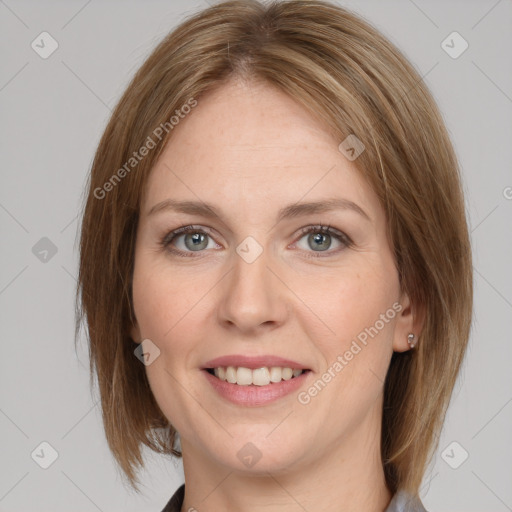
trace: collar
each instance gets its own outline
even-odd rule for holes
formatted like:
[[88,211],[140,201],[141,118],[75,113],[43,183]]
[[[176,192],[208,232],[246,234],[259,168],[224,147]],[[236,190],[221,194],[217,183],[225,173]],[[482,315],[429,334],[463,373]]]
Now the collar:
[[[385,512],[427,512],[422,503],[419,497],[409,494],[402,490],[400,490],[394,495]],[[183,504],[185,488],[185,484],[182,484],[176,491],[162,511],[163,512],[180,512]]]

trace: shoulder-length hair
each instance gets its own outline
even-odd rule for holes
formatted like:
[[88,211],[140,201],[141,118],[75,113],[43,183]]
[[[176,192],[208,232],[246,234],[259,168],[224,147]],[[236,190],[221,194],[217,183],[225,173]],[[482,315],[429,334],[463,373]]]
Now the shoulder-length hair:
[[134,319],[131,285],[134,263],[134,248],[141,199],[150,170],[176,126],[171,118],[200,102],[203,95],[232,78],[255,79],[274,85],[302,105],[341,142],[352,133],[365,145],[365,151],[353,162],[376,193],[386,213],[389,240],[394,254],[402,290],[407,292],[415,308],[424,310],[425,320],[416,349],[393,354],[385,382],[381,442],[381,458],[388,487],[393,493],[402,488],[416,494],[436,446],[469,337],[472,309],[472,271],[471,252],[459,166],[441,114],[420,75],[394,45],[366,21],[343,8],[321,0],[295,0],[262,4],[256,0],[233,0],[216,4],[186,19],[157,45],[133,78],[113,112],[96,151],[90,175],[81,228],[79,272],[77,292],[77,334],[85,318],[90,356],[91,385],[94,372],[99,385],[103,420],[109,448],[132,486],[138,491],[137,469],[143,466],[142,444],[157,452],[182,456],[175,446],[176,432],[156,403],[146,377],[145,368],[134,355],[135,344],[128,334]]

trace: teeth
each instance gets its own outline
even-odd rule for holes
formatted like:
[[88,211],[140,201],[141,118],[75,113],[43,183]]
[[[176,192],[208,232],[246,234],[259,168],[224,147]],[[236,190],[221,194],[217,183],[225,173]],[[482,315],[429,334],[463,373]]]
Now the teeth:
[[282,373],[282,378],[285,380],[289,380],[292,378],[293,374],[293,370],[290,368],[283,368]]
[[231,366],[226,368],[226,378],[227,382],[236,384],[237,382],[237,372],[235,368]]
[[251,385],[253,379],[252,374],[252,370],[243,367],[239,367],[237,370],[236,375],[236,383],[239,385]]
[[256,369],[251,369],[243,367],[237,367],[230,366],[226,367],[218,367],[214,369],[215,376],[221,380],[234,384],[246,386],[249,385],[264,386],[273,383],[277,383],[283,380],[289,380],[293,377],[297,377],[303,373],[303,370],[298,369],[275,367],[264,367]]
[[[264,367],[250,371],[251,375],[252,384],[260,386],[267,385],[270,383],[270,373],[268,368]],[[237,370],[240,371],[240,368]]]
[[279,367],[272,367],[270,370],[270,381],[274,383],[280,382],[282,379],[282,369]]

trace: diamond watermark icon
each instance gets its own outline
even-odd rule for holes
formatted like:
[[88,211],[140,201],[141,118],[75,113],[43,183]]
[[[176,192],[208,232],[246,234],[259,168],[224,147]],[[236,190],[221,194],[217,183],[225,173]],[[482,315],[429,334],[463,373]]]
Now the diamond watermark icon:
[[47,469],[56,461],[59,456],[58,452],[57,452],[49,442],[43,441],[33,450],[31,454],[31,458],[43,469]]
[[361,155],[365,149],[363,142],[353,134],[349,134],[338,146],[339,151],[343,153],[348,160],[353,161]]
[[261,459],[262,455],[261,451],[252,443],[248,442],[237,452],[237,456],[242,463],[246,466],[250,468],[252,467]]
[[445,448],[441,454],[442,459],[453,469],[457,469],[466,461],[470,454],[464,449],[464,447],[457,442],[454,441]]
[[466,51],[469,46],[468,42],[462,37],[460,33],[453,31],[441,42],[441,47],[452,59],[456,59],[462,55]]
[[42,237],[32,248],[32,253],[43,263],[47,263],[56,254],[58,249],[52,241],[46,237]]
[[259,257],[263,251],[262,247],[252,236],[248,236],[237,246],[236,251],[242,258],[247,263],[251,263],[255,261]]
[[154,362],[160,355],[160,350],[156,344],[149,339],[144,339],[134,351],[135,356],[146,366],[148,366]]
[[32,41],[31,46],[34,51],[43,59],[47,59],[58,49],[59,45],[57,41],[47,32],[43,31]]

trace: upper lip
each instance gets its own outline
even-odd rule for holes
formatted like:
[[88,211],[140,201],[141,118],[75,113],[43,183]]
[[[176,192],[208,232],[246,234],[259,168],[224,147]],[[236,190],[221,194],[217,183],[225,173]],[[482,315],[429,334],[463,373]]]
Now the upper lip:
[[308,367],[298,362],[277,356],[271,355],[252,356],[240,355],[226,355],[207,361],[202,368],[212,368],[233,366],[234,367],[243,367],[251,369],[255,369],[263,367],[279,367],[297,369],[309,369]]

